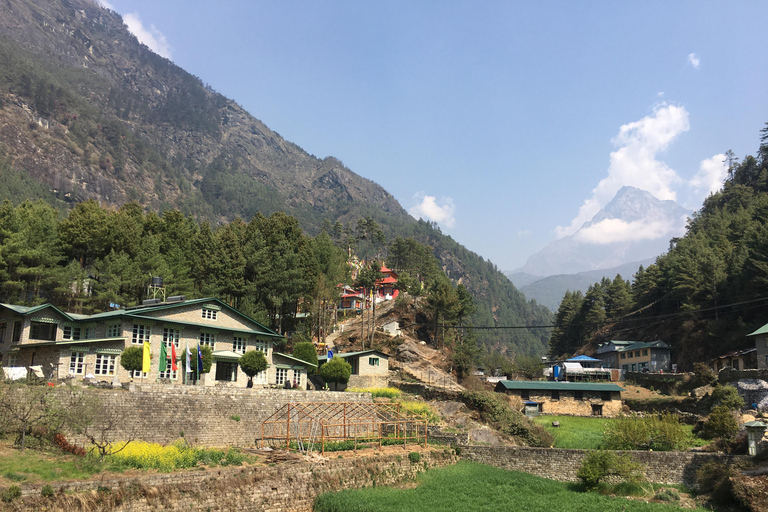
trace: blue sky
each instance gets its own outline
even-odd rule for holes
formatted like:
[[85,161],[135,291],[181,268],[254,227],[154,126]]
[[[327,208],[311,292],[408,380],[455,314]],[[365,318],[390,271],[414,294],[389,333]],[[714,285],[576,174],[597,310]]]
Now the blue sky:
[[[139,39],[239,104],[278,133],[318,157],[336,156],[353,171],[385,187],[411,214],[437,221],[444,232],[505,270],[513,270],[549,241],[573,233],[625,184],[645,189],[662,199],[675,199],[688,208],[699,209],[702,199],[723,181],[722,153],[731,148],[739,158],[755,153],[768,111],[768,49],[763,38],[768,2],[647,1],[643,2],[588,1],[298,1],[109,0],[108,6],[117,11]],[[670,235],[657,226],[610,224],[589,234],[597,244],[611,239]]]

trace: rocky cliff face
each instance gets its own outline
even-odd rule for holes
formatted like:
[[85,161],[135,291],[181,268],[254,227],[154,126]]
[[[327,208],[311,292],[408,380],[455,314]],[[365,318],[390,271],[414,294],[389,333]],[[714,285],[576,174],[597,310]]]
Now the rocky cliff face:
[[[4,49],[3,64],[12,74],[1,89],[2,142],[8,159],[57,192],[62,199],[77,201],[92,198],[115,206],[134,199],[156,209],[168,205],[217,220],[253,214],[244,207],[218,208],[202,188],[213,166],[246,179],[237,186],[241,193],[269,193],[301,211],[313,212],[301,219],[308,230],[315,231],[323,218],[353,220],[371,210],[405,219],[408,213],[380,186],[351,172],[333,157],[321,160],[282,138],[235,103],[204,86],[201,81],[139,43],[116,14],[88,0],[8,0],[0,5],[0,34]],[[41,108],[39,91],[49,86],[54,105],[51,109]],[[221,200],[232,202],[225,187]],[[221,195],[222,188],[208,188]]]

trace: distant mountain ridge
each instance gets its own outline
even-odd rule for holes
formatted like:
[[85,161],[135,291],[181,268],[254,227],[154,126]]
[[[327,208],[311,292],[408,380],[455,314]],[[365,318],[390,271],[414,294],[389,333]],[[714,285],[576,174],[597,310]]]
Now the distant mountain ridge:
[[[119,15],[86,0],[6,0],[0,4],[0,133],[0,198],[46,198],[64,207],[90,198],[115,207],[135,200],[152,212],[177,208],[186,214],[215,223],[283,211],[298,218],[304,231],[314,236],[327,223],[353,223],[361,217],[373,217],[389,236],[412,236],[431,247],[452,280],[464,283],[478,302],[477,325],[545,325],[551,323],[551,312],[524,297],[493,264],[463,247],[429,223],[414,220],[388,192],[375,183],[352,172],[334,157],[318,158],[280,136],[235,103],[204,85],[201,80],[152,52],[128,32]],[[480,341],[518,353],[544,354],[549,332],[519,330],[483,330]]]
[[[656,257],[668,249],[670,239],[684,233],[685,219],[693,213],[671,200],[659,200],[648,192],[634,187],[621,187],[613,199],[575,233],[552,242],[528,259],[524,266],[511,273],[516,274],[521,273],[543,277],[566,274],[574,274],[593,270],[614,268],[628,263]],[[610,222],[621,228],[625,228],[624,239],[612,242],[608,241],[612,235],[604,234],[601,228]]]
[[654,262],[656,258],[650,258],[642,261],[626,263],[617,267],[581,272],[574,274],[564,274],[549,276],[543,278],[536,276],[511,272],[506,274],[513,283],[528,299],[532,299],[554,311],[557,310],[566,291],[580,291],[585,293],[589,287],[595,283],[600,282],[603,277],[614,279],[616,275],[621,275],[624,279],[632,281],[634,275],[641,265],[646,267]]

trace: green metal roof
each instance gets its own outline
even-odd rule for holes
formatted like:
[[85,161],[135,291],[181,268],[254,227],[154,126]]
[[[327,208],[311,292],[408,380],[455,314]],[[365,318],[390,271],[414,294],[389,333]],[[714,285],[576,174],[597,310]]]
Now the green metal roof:
[[[355,352],[339,353],[334,353],[334,358],[338,357],[339,358],[345,359],[349,357],[361,356],[366,354],[375,353],[381,356],[388,358],[388,355],[380,351],[373,349],[368,350]],[[327,361],[327,354],[319,357],[318,356],[318,360]]]
[[[274,357],[275,355],[283,357],[301,364],[301,365],[305,365],[315,367],[316,369],[317,365],[310,363],[298,358],[285,354],[277,352],[273,352],[273,360],[274,362]],[[275,364],[276,367],[280,367],[276,362]]]
[[608,383],[563,382],[549,381],[519,381],[501,380],[496,387],[502,386],[506,389],[525,390],[558,390],[581,391],[612,391],[620,392],[625,390],[616,384]]
[[766,324],[761,327],[755,331],[747,335],[748,336],[754,336],[768,333],[768,324]]
[[18,314],[23,315],[28,315],[48,308],[52,309],[62,316],[66,319],[72,319],[72,317],[50,304],[43,304],[35,306],[25,306],[9,304],[2,303],[0,306],[4,307]]

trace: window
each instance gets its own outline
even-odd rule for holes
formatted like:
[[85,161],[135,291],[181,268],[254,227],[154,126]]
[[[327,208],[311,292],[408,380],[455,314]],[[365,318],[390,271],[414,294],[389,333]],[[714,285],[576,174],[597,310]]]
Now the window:
[[134,324],[132,334],[132,344],[142,344],[146,341],[150,341],[150,326],[138,324]]
[[63,328],[63,339],[70,340],[81,340],[81,327],[65,326]]
[[634,353],[635,357],[639,357],[641,356],[641,352],[638,350]]
[[267,380],[267,372],[266,370],[258,373],[253,379],[254,384],[260,384],[265,385],[268,383]]
[[261,340],[257,340],[255,344],[255,350],[263,352],[265,357],[269,357],[269,351],[271,344],[271,342]]
[[9,367],[13,367],[17,366],[18,362],[18,354],[16,353],[9,353],[7,359],[8,365]]
[[56,338],[56,331],[57,325],[53,323],[31,321],[30,326],[30,339],[45,340],[54,341]]
[[218,311],[208,308],[202,308],[202,318],[205,319],[216,320]]
[[560,395],[559,390],[552,390],[551,393],[551,399],[554,400],[558,400],[560,399]]
[[277,368],[276,371],[276,384],[279,385],[284,385],[287,379],[288,375],[288,369],[282,368]]
[[235,336],[233,338],[233,352],[240,354],[244,354],[245,352],[245,341],[243,337]]
[[522,400],[530,400],[530,391],[528,390],[521,390],[520,396]]
[[163,328],[163,342],[166,346],[166,347],[170,348],[172,343],[177,349],[180,345],[180,330],[173,328]]
[[134,371],[130,372],[131,377],[136,378],[146,378],[148,374],[146,372],[138,371]]
[[71,352],[70,365],[69,373],[79,375],[83,374],[84,370],[84,352]]
[[301,386],[304,387],[306,382],[304,369],[299,369],[301,370],[294,370],[294,382],[297,386]]
[[636,372],[637,370],[637,366],[634,362],[631,366],[631,370],[632,372]]
[[237,380],[237,371],[238,363],[232,362],[217,361],[216,366],[215,381],[226,381],[233,382]]
[[0,323],[0,343],[4,343],[5,342],[5,338],[6,328],[7,324],[3,322],[4,323]]
[[22,322],[20,321],[15,321],[14,324],[13,329],[12,342],[15,343],[19,342],[20,340],[22,328]]
[[645,356],[649,355],[648,354],[648,349],[643,349],[642,351],[642,355]]
[[172,358],[171,354],[167,354],[166,363],[166,371],[159,371],[159,378],[164,379],[168,379],[175,380],[177,377],[178,370],[173,372],[172,367]]
[[108,354],[96,354],[94,374],[97,375],[111,376],[115,375],[115,371],[116,355]]
[[625,353],[621,353],[621,359],[625,359],[626,358],[626,354]]
[[95,327],[91,326],[89,326],[84,328],[83,339],[91,339],[95,337]]
[[120,323],[115,323],[117,324],[111,324],[107,326],[107,337],[118,337],[122,335],[122,328]]
[[368,361],[369,365],[372,366],[379,366],[379,358],[377,357],[370,357]]
[[215,335],[211,333],[201,332],[199,340],[201,346],[208,346],[213,349],[215,342]]

